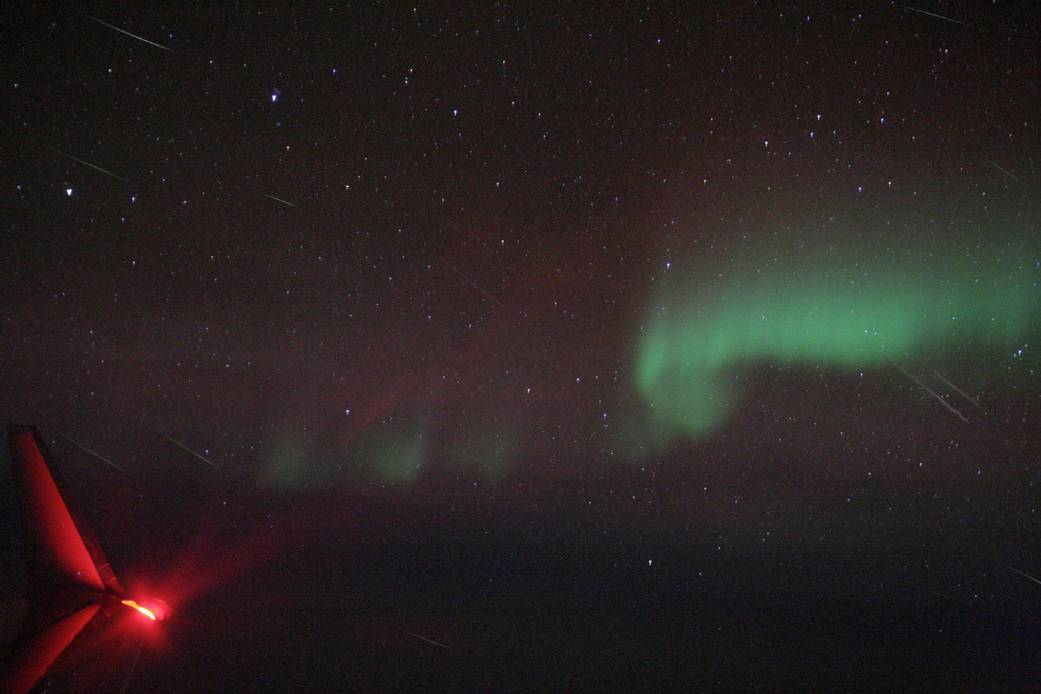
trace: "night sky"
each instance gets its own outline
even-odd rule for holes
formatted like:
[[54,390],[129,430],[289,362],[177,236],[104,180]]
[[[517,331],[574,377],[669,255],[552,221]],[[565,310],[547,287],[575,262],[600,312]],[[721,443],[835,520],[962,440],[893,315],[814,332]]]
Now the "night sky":
[[[23,7],[4,16],[0,155],[3,257],[0,279],[0,413],[5,422],[36,424],[124,584],[164,596],[174,615],[151,634],[89,632],[53,674],[53,689],[281,691],[307,689],[579,690],[608,688],[1033,690],[1041,687],[1041,59],[1041,10],[1035,2],[925,2],[913,6],[868,0],[860,3],[500,4],[339,5],[291,9],[100,3]],[[24,592],[22,533],[4,511],[4,599]],[[13,509],[14,489],[5,463],[2,504]]]

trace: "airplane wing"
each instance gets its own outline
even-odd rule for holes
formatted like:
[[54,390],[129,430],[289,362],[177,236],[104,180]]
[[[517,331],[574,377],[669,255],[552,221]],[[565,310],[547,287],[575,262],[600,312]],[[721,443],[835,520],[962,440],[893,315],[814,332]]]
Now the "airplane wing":
[[22,506],[22,521],[28,559],[27,594],[29,605],[18,639],[11,645],[0,680],[0,689],[7,691],[25,691],[31,688],[98,612],[105,593],[120,596],[123,591],[100,547],[86,524],[62,494],[57,473],[49,463],[49,454],[41,437],[34,427],[17,426],[7,429],[14,475]]
[[89,604],[63,618],[12,645],[3,667],[3,676],[0,680],[3,691],[19,693],[29,691],[47,672],[56,660],[94,617],[100,608],[99,604]]

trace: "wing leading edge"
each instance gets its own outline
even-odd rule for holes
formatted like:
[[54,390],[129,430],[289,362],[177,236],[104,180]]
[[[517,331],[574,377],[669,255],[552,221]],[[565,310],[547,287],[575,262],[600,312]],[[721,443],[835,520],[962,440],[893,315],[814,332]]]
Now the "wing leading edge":
[[18,640],[11,646],[0,681],[3,691],[28,691],[97,614],[107,596],[122,597],[123,591],[99,545],[86,524],[60,491],[60,478],[49,463],[50,457],[41,436],[34,427],[14,426],[7,429],[15,482],[20,496],[23,528],[28,558],[27,596],[29,605]]

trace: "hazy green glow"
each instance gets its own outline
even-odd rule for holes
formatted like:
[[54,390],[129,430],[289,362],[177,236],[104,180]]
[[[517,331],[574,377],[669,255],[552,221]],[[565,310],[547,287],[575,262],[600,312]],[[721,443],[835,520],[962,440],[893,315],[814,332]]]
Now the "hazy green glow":
[[284,491],[295,492],[303,491],[314,487],[324,480],[324,472],[316,469],[312,457],[304,444],[293,436],[283,435],[278,437],[266,447],[261,456],[263,463],[261,474],[261,480],[270,487]]
[[838,250],[831,248],[784,250],[765,248],[734,253],[727,263],[703,263],[684,274],[676,264],[666,274],[650,304],[637,346],[634,376],[636,389],[645,403],[651,442],[660,444],[677,435],[703,437],[721,424],[738,401],[734,370],[752,363],[825,365],[835,368],[870,368],[909,356],[930,357],[945,354],[973,354],[1026,342],[1038,313],[1038,256],[1035,249],[1004,240],[986,248],[975,247],[970,253],[933,248],[889,254],[878,249]]
[[330,485],[361,481],[398,485],[410,484],[416,480],[427,457],[427,445],[424,427],[417,421],[405,423],[392,420],[374,425],[345,444],[334,432],[321,437],[307,438],[289,433],[283,433],[273,439],[261,453],[262,466],[259,478],[262,483],[271,488],[285,493],[300,493]]
[[352,469],[371,480],[391,484],[407,484],[415,481],[420,471],[427,452],[427,444],[422,426],[414,425],[400,425],[386,424],[366,432],[357,443],[350,445],[348,456]]

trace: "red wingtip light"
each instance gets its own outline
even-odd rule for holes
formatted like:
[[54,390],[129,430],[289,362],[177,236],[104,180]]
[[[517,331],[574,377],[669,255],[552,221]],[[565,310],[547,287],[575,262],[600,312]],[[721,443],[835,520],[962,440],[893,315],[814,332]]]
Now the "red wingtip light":
[[121,603],[137,611],[153,621],[157,621],[158,618],[154,612],[148,608],[143,606],[135,601],[130,599],[123,599]]
[[125,599],[120,602],[126,606],[132,608],[152,621],[160,621],[165,618],[168,610],[165,604],[160,600],[153,600],[144,605],[132,599]]

